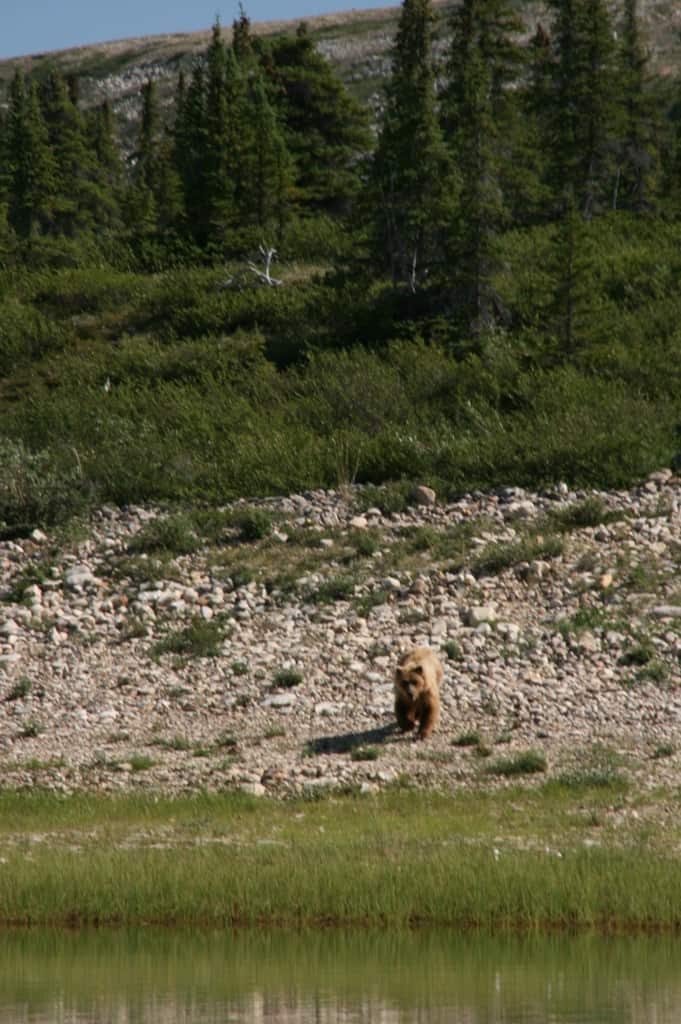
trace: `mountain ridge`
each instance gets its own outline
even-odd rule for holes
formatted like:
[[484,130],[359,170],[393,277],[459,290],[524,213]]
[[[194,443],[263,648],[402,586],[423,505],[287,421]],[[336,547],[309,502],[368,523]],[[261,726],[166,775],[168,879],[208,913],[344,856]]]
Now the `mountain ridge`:
[[[189,67],[195,57],[207,49],[211,27],[199,31],[168,33],[150,36],[135,36],[51,51],[29,54],[0,60],[0,105],[5,99],[9,82],[17,67],[40,74],[44,68],[56,66],[64,73],[79,75],[83,103],[88,107],[108,98],[118,113],[133,119],[137,117],[137,104],[133,101],[147,77],[163,80],[176,74],[180,67]],[[319,48],[335,67],[350,89],[365,101],[378,89],[389,71],[389,55],[401,5],[393,4],[368,9],[322,14],[303,19],[282,19],[253,23],[252,30],[255,35],[273,36],[292,32],[303,20]],[[663,76],[673,76],[681,59],[681,4],[668,0],[644,0],[641,5],[641,18],[651,59],[651,69]],[[530,32],[538,22],[548,18],[547,5],[536,0],[517,3]],[[435,0],[434,6],[440,17],[457,5],[450,0]],[[226,38],[231,37],[231,27],[223,28]]]

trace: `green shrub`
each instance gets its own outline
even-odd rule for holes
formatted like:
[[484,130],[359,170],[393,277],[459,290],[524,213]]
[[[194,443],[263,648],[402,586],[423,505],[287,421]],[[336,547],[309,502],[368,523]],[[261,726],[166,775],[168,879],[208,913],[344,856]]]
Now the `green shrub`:
[[593,527],[620,519],[623,514],[615,510],[610,510],[602,498],[596,496],[592,496],[561,509],[553,510],[550,515],[551,522],[560,530],[567,531],[589,527]]
[[292,669],[281,669],[276,672],[273,678],[273,686],[279,688],[292,688],[301,684],[305,678],[300,671]]
[[473,560],[471,566],[472,571],[476,576],[496,574],[521,562],[560,557],[564,552],[564,542],[559,536],[543,538],[528,538],[519,542],[491,544],[485,547]]
[[321,604],[332,603],[338,601],[346,601],[351,599],[354,593],[356,582],[355,577],[339,576],[324,581],[312,592],[308,595],[308,599],[314,603]]
[[128,551],[132,554],[145,553],[150,554],[162,552],[171,555],[183,555],[192,553],[202,544],[196,534],[191,519],[185,515],[176,515],[168,517],[159,517],[146,524],[131,540],[128,545]]
[[65,458],[59,459],[49,450],[31,452],[23,442],[0,437],[0,529],[24,524],[28,526],[46,525],[62,522],[83,508],[91,492],[83,476],[80,458],[75,450],[70,451]]
[[25,676],[21,676],[11,688],[6,697],[5,700],[9,702],[24,699],[30,692],[32,688],[32,680]]
[[643,641],[624,651],[619,659],[619,664],[626,666],[643,666],[648,664],[652,659],[654,655],[654,647],[650,641]]
[[233,511],[229,517],[230,524],[238,529],[240,539],[246,542],[253,542],[267,538],[272,531],[274,524],[273,516],[264,509],[256,508]]
[[64,329],[50,321],[37,310],[12,301],[0,302],[0,378],[8,376],[20,367],[40,358],[51,352],[59,351],[64,345],[67,339],[67,334]]
[[213,619],[208,621],[199,616],[195,616],[189,625],[167,636],[155,644],[152,652],[154,656],[170,653],[190,657],[216,657],[221,654],[224,637],[224,629],[221,623]]
[[543,753],[533,750],[528,750],[513,757],[498,759],[486,767],[487,773],[508,777],[520,775],[540,773],[546,771],[547,765],[546,757]]
[[455,640],[450,640],[442,645],[442,649],[449,659],[455,661],[460,661],[463,657],[463,653],[459,644]]
[[452,745],[458,747],[468,747],[479,746],[481,742],[481,738],[479,732],[469,732],[458,735],[459,736],[452,740]]

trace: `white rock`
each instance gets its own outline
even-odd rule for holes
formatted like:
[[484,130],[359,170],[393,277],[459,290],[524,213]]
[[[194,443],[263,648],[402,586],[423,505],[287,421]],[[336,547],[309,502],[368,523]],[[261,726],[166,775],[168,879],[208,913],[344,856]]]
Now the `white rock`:
[[652,615],[657,618],[677,618],[681,619],[681,605],[662,605],[654,607],[651,611]]
[[239,785],[240,792],[257,797],[261,797],[265,796],[267,791],[265,786],[258,782],[246,782]]
[[474,628],[484,623],[495,622],[497,617],[496,609],[491,605],[485,605],[483,606],[472,606],[463,612],[463,620],[466,625]]
[[315,704],[314,710],[316,715],[327,717],[331,717],[339,714],[342,709],[340,705],[332,702],[322,702]]
[[64,578],[65,584],[69,589],[80,590],[84,588],[98,585],[100,582],[86,565],[76,565],[66,571]]
[[279,694],[268,697],[262,702],[262,706],[267,707],[284,708],[292,706],[296,700],[296,696],[291,693],[286,693],[284,694]]

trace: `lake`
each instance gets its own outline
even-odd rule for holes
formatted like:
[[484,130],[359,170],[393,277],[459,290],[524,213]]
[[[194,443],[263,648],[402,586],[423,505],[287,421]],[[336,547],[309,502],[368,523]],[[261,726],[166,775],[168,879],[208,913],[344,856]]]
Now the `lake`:
[[446,1022],[453,1024],[674,1024],[681,1019],[681,939],[666,937],[605,938],[594,936],[495,936],[438,931],[388,932],[289,931],[199,932],[148,929],[87,931],[7,930],[0,932],[0,1024],[26,1022],[97,1024],[215,1024],[243,1022],[351,1022],[355,1024],[399,1024],[403,1022]]

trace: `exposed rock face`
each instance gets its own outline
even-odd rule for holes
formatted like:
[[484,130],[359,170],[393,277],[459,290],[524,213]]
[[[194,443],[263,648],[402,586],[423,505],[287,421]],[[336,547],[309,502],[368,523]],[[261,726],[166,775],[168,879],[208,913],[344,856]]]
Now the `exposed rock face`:
[[[629,492],[576,494],[564,487],[539,495],[510,488],[495,494],[468,494],[453,502],[413,506],[388,515],[362,501],[362,488],[237,503],[239,513],[254,509],[276,520],[272,533],[247,543],[228,533],[188,555],[161,558],[130,543],[163,513],[152,507],[101,508],[85,523],[85,538],[69,545],[50,534],[0,544],[0,765],[4,786],[44,785],[57,790],[147,788],[172,792],[229,787],[285,795],[313,786],[377,788],[407,775],[417,784],[451,787],[479,783],[486,750],[507,757],[532,747],[545,752],[553,775],[588,762],[595,748],[612,748],[627,759],[629,770],[651,784],[681,783],[681,754],[673,753],[681,722],[681,480],[661,471]],[[399,734],[393,723],[392,672],[400,649],[421,643],[436,649],[445,665],[440,730],[421,745]],[[452,745],[462,734],[479,734],[479,745]]]

